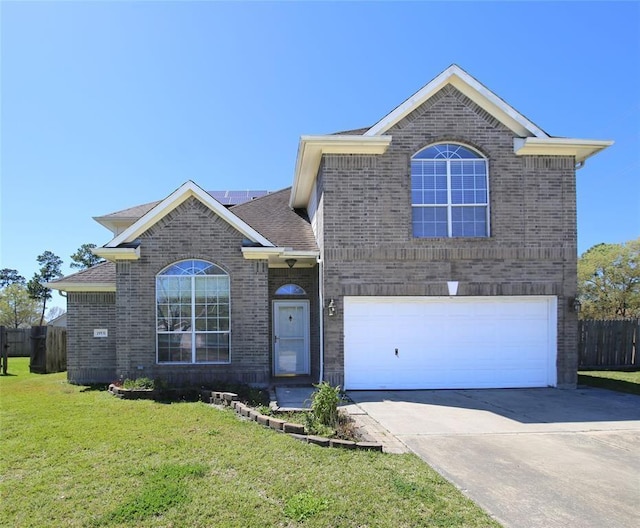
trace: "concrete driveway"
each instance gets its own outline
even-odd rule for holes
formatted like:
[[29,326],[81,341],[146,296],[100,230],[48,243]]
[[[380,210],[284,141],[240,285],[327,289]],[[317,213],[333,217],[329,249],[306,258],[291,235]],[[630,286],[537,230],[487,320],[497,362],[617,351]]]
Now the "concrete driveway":
[[506,527],[518,528],[621,527],[640,526],[640,397],[598,389],[581,389],[574,390],[538,389],[399,391],[354,391],[347,393],[357,405],[426,462],[453,483]]

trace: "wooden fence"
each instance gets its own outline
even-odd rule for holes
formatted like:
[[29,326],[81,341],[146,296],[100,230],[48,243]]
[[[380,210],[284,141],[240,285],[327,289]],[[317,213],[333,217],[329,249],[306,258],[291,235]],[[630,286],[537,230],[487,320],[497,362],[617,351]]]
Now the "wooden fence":
[[638,351],[640,334],[640,319],[627,319],[623,320],[579,320],[579,368],[586,370],[625,369],[629,370],[640,369],[640,351]]
[[67,371],[67,330],[63,327],[48,326],[46,336],[46,359],[45,364],[47,373]]
[[6,341],[9,346],[8,349],[8,357],[29,357],[31,352],[30,333],[30,328],[5,328],[6,334]]
[[49,326],[34,326],[29,328],[16,329],[0,327],[0,351],[2,356],[1,363],[2,371],[6,370],[7,357],[30,357],[30,372],[39,373],[49,373],[65,371],[67,367],[67,349],[66,328]]

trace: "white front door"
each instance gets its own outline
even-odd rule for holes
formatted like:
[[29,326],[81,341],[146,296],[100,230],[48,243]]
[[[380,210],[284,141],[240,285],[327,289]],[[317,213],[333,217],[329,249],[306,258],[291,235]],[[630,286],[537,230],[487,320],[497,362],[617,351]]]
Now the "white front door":
[[309,374],[310,357],[309,338],[309,300],[284,300],[273,302],[273,341],[274,372],[274,376],[301,375]]

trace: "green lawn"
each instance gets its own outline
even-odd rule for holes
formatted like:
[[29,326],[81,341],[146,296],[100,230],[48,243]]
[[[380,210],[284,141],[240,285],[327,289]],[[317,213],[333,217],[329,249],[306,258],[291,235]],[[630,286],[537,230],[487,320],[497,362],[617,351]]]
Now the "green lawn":
[[479,527],[500,526],[414,455],[396,455],[323,448],[303,443],[254,423],[239,420],[233,411],[217,409],[202,403],[159,403],[143,400],[120,400],[104,391],[66,384],[65,374],[29,375],[26,358],[9,358],[9,376],[0,376],[0,526],[21,527],[93,527],[110,526],[133,527],[386,527]]
[[617,371],[580,371],[578,374],[578,383],[586,385],[635,394],[640,394],[640,371],[633,372]]

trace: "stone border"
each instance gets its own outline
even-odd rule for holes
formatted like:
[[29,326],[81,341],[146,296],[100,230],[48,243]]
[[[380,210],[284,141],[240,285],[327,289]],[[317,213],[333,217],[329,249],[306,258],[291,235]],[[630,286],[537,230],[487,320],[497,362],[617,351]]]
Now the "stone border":
[[115,396],[122,399],[148,399],[152,400],[158,398],[160,390],[154,389],[128,389],[121,387],[117,386],[114,384],[110,384],[107,391],[111,393]]
[[168,389],[164,388],[148,389],[142,389],[138,388],[134,389],[129,389],[118,386],[112,383],[108,387],[108,392],[121,399],[135,400],[139,399],[152,400],[161,400],[166,398],[171,399],[183,397],[192,397],[200,392],[195,389]]
[[382,452],[383,448],[382,444],[375,442],[358,442],[336,439],[332,439],[314,435],[306,435],[303,425],[288,422],[271,416],[263,415],[255,409],[239,401],[237,394],[233,393],[210,391],[201,391],[201,397],[203,402],[218,405],[223,405],[233,408],[238,415],[272,429],[276,431],[284,433],[298,440],[323,447],[330,447]]

